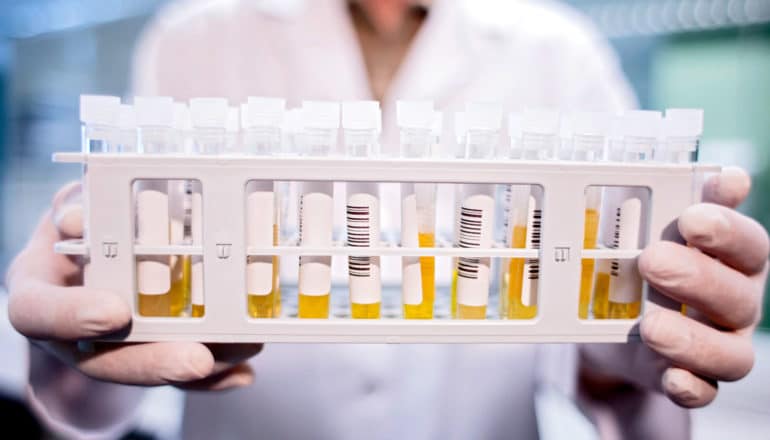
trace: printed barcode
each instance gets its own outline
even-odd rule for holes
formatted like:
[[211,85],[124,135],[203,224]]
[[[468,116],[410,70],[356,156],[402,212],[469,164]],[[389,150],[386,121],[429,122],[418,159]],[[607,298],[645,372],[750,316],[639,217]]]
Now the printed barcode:
[[[613,249],[618,249],[620,244],[619,241],[621,225],[622,212],[621,207],[616,208],[615,222],[612,242],[610,247]],[[620,268],[619,261],[618,259],[612,259],[611,262],[611,269],[610,273],[612,277],[618,277]]]
[[[460,215],[459,248],[476,248],[481,246],[481,235],[483,216],[483,211],[480,209],[475,209],[462,207]],[[480,258],[460,257],[458,260],[458,276],[463,278],[474,279],[478,278]]]
[[[540,249],[541,239],[542,213],[540,209],[535,209],[533,212],[533,216],[530,247],[534,249]],[[539,259],[528,259],[528,273],[527,275],[530,280],[539,280]]]
[[[353,247],[370,247],[370,223],[371,225],[370,211],[368,206],[359,206],[347,205],[347,245]],[[350,276],[361,277],[370,277],[371,258],[363,256],[350,256],[348,265]]]
[[184,211],[183,228],[183,239],[185,243],[192,243],[192,231],[191,227],[192,215],[192,181],[184,181],[184,186],[183,207]]

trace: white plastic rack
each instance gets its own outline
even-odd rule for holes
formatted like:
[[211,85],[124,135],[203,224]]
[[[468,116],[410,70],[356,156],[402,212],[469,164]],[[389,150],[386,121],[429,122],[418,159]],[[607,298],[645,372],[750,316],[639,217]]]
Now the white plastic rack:
[[[128,341],[187,340],[211,342],[482,343],[541,342],[624,342],[638,337],[635,320],[579,319],[578,310],[581,258],[634,259],[641,250],[583,249],[585,190],[588,186],[642,186],[650,190],[649,243],[669,237],[676,218],[686,207],[700,200],[700,187],[705,175],[719,171],[719,167],[699,164],[621,163],[598,162],[365,159],[275,157],[56,153],[54,162],[87,164],[88,241],[67,241],[56,244],[57,253],[90,256],[89,286],[118,292],[136,309],[135,255],[203,255],[204,266],[205,316],[201,318],[148,318],[135,314],[129,330],[115,338]],[[356,248],[337,244],[327,248],[299,247],[289,243],[267,248],[245,247],[245,185],[250,180],[291,181],[345,181],[519,184],[538,185],[543,188],[541,249],[463,249],[444,244],[434,248],[404,248],[389,243],[373,248]],[[246,297],[246,256],[354,255],[371,256],[466,256],[540,258],[537,318],[525,320],[454,320],[438,312],[433,320],[400,319],[400,313],[384,312],[381,320],[350,319],[333,310],[330,319],[298,319],[286,307],[282,318],[249,318]],[[203,246],[135,246],[132,183],[137,179],[194,180],[201,182],[203,203]],[[646,285],[642,301],[649,300]]]

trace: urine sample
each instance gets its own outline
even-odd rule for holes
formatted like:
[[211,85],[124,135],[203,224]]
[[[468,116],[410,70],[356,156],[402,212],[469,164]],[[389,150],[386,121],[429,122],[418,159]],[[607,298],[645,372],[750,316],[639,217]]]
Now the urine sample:
[[[556,158],[560,144],[558,137],[560,124],[560,116],[558,112],[547,110],[535,110],[529,109],[520,115],[512,114],[509,118],[509,128],[512,148],[511,157],[526,160],[546,160]],[[543,188],[536,185],[512,185],[509,190],[509,205],[507,215],[506,241],[509,247],[539,249],[541,238]],[[538,259],[511,258],[503,265],[502,286],[503,319],[533,319],[537,314],[537,302],[540,268]],[[523,240],[526,246],[521,246]],[[522,224],[524,218],[527,222]]]
[[[401,187],[401,246],[410,248],[435,246],[436,183],[403,183]],[[432,154],[432,148],[436,141],[437,134],[435,130],[439,113],[434,110],[432,101],[397,101],[397,119],[400,135],[400,157],[410,159],[429,158]],[[435,256],[407,256],[402,258],[402,293],[403,311],[405,319],[433,319],[435,294]]]
[[[350,182],[346,184],[347,190],[346,215],[347,245],[351,247],[370,247],[379,245],[380,235],[380,207],[379,184],[372,182]],[[343,138],[346,156],[353,158],[371,158],[377,154],[381,120],[381,114],[378,101],[350,101],[342,103],[342,116]],[[380,267],[380,256],[348,256],[349,288],[351,311],[351,317],[355,319],[376,319],[380,317],[382,294]]]
[[[281,149],[281,135],[285,109],[285,100],[276,98],[249,97],[246,103],[241,106],[241,124],[243,128],[242,149],[244,153],[260,156],[269,156],[279,153]],[[247,242],[248,246],[265,248],[279,245],[279,234],[280,202],[274,181],[250,181],[246,188],[246,214]],[[270,318],[280,316],[281,298],[279,270],[280,258],[276,255],[271,256],[247,256],[247,301],[249,317],[257,318]]]
[[[300,230],[300,246],[323,248],[332,247],[333,225],[333,182],[301,182],[299,226]],[[326,255],[300,256],[299,269],[298,317],[303,318],[327,319],[329,315],[329,309],[331,286],[331,255]],[[327,156],[334,153],[337,142],[337,134],[340,123],[340,111],[338,102],[305,101],[302,105],[300,143],[302,154],[309,156]]]
[[[455,246],[462,248],[491,248],[493,243],[495,199],[495,186],[487,184],[460,184],[456,196],[459,201],[455,227]],[[470,102],[466,104],[465,112],[456,114],[456,124],[458,131],[465,130],[457,133],[462,148],[458,151],[464,159],[491,159],[495,154],[499,141],[502,118],[502,107],[499,103],[483,102]],[[453,316],[462,319],[485,319],[490,283],[491,257],[458,257],[454,261],[451,298],[453,305]]]
[[[137,244],[160,246],[170,245],[171,224],[170,219],[169,180],[140,180],[135,182]],[[135,97],[135,107],[139,138],[139,149],[142,154],[164,154],[175,153],[178,147],[174,127],[174,109],[173,100],[168,97]],[[146,255],[137,257],[138,310],[141,316],[171,316],[172,282],[171,262],[179,260],[184,256],[174,255]]]
[[[575,161],[594,162],[603,160],[607,142],[607,136],[611,115],[604,113],[580,112],[572,115],[571,119],[572,127],[569,159]],[[600,186],[588,186],[585,191],[585,200],[583,249],[596,249],[597,240],[601,208],[602,190]],[[595,259],[582,258],[579,297],[579,305],[578,316],[582,319],[588,319],[593,287],[595,264]]]
[[[192,131],[192,149],[194,153],[201,155],[218,155],[226,152],[227,126],[229,108],[226,99],[220,98],[194,98],[189,101],[189,108]],[[194,255],[190,257],[190,286],[191,316],[195,318],[203,317],[205,313],[205,296],[204,263],[202,255]],[[197,181],[192,181],[189,185],[191,243],[198,246],[202,245],[203,231],[203,202],[202,185]]]
[[[611,259],[608,266],[605,262],[596,275],[594,302],[594,318],[631,319],[638,317],[640,312],[643,283],[637,268],[636,259]],[[649,211],[649,195],[647,189],[638,187],[624,188],[623,187],[605,188],[606,213],[612,216],[611,221],[602,222],[605,228],[606,246],[612,249],[640,249],[646,230],[646,216]],[[623,141],[610,150],[610,159],[625,162],[641,162],[650,161],[657,144],[661,128],[661,113],[652,111],[630,111],[623,115],[619,122],[621,126]],[[605,280],[608,280],[606,314],[604,314],[605,305],[600,302],[605,296],[604,292]]]
[[[461,191],[462,197],[458,229],[459,235],[456,239],[457,245],[461,248],[491,248],[493,243],[495,195],[495,185],[483,184],[464,184]],[[457,312],[457,319],[485,319],[490,283],[491,257],[458,257],[453,273],[457,278],[456,284]]]

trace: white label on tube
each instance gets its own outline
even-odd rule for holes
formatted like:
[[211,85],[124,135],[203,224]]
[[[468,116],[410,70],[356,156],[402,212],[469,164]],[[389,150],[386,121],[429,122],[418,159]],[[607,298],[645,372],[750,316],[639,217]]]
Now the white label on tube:
[[[523,278],[521,299],[523,305],[529,306],[537,304],[537,295],[539,276],[539,259],[527,259],[525,262]],[[542,215],[541,210],[537,208],[537,203],[535,198],[530,195],[528,205],[528,213],[526,238],[527,248],[536,249],[540,248],[541,237]]]
[[[610,301],[618,303],[632,303],[641,299],[642,280],[637,268],[637,259],[613,259],[611,265],[611,276],[609,297]],[[613,249],[637,249],[639,244],[639,236],[641,220],[641,200],[637,198],[628,198],[616,209],[615,218],[615,230],[613,244]]]
[[[300,199],[300,246],[317,247],[332,247],[333,219],[333,184],[326,182],[305,182],[302,186],[302,193]],[[320,296],[329,294],[331,289],[331,256],[301,256],[300,260],[299,277],[299,292],[304,295]]]
[[[376,188],[359,184],[349,184],[348,189],[349,195],[346,210],[347,232],[347,245],[353,247],[370,247],[378,244],[380,228],[379,209],[379,201],[376,195]],[[381,286],[379,257],[373,256],[350,256],[348,260],[350,299],[353,304],[373,304],[381,301]]]
[[[273,246],[274,239],[275,203],[273,190],[259,190],[255,182],[250,182],[247,186],[247,197],[246,204],[247,216],[246,237],[248,246],[261,247],[268,247]],[[250,256],[247,260],[247,292],[251,295],[269,295],[273,290],[273,277],[272,256]]]
[[[458,246],[462,248],[490,248],[492,244],[494,205],[494,199],[490,194],[485,192],[471,195],[465,198],[460,209],[460,219]],[[490,281],[490,257],[459,257],[457,265],[458,278],[457,283],[457,296],[458,304],[473,306],[483,306],[487,304]]]
[[[169,245],[169,216],[168,193],[168,182],[160,180],[143,180],[137,182],[136,210],[137,228],[137,244],[146,245]],[[159,295],[168,293],[170,289],[170,277],[169,256],[139,256],[137,263],[137,285],[139,293],[147,295]]]
[[[402,184],[402,191],[401,234],[401,246],[404,247],[414,248],[419,247],[419,243],[417,217],[417,201],[413,184]],[[423,299],[421,270],[419,257],[403,257],[402,262],[402,299],[404,304],[411,305],[418,305],[422,303]]]
[[[202,245],[203,227],[202,190],[199,182],[192,182],[191,201],[191,237],[194,245]],[[195,256],[191,256],[191,303],[194,305],[204,305],[204,292],[203,261],[202,256],[199,255]]]

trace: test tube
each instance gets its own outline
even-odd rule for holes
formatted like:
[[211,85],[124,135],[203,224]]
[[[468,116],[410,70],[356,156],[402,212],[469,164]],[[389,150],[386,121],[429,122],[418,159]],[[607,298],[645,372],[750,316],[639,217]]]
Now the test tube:
[[[209,155],[222,154],[226,148],[226,134],[228,105],[225,98],[194,98],[189,101],[189,105],[192,127],[193,151],[198,154]],[[190,283],[191,297],[191,317],[202,317],[205,313],[205,306],[203,268],[203,258],[199,254],[190,257],[191,263],[191,279]],[[190,224],[192,245],[202,245],[203,213],[202,187],[199,181],[192,181],[190,191]]]
[[[136,244],[161,246],[170,245],[169,184],[167,180],[148,180],[136,181]],[[173,127],[173,100],[168,97],[135,97],[135,106],[141,154],[168,154],[175,150],[175,135]],[[171,264],[172,256],[164,255],[146,255],[137,257],[138,309],[141,316],[170,316],[171,290]]]
[[[276,98],[249,97],[246,104],[242,105],[241,116],[243,130],[243,145],[246,153],[261,156],[269,156],[277,153],[281,150],[282,130],[285,108],[285,100]],[[255,180],[247,183],[246,192],[247,246],[266,247],[278,245],[279,233],[279,200],[274,181]],[[280,316],[281,299],[280,294],[279,257],[275,256],[247,256],[247,286],[249,315],[254,318],[268,318]]]
[[703,131],[703,109],[666,109],[663,123],[664,141],[660,143],[655,151],[655,159],[662,162],[673,163],[687,163],[696,161],[700,141]]
[[[379,245],[380,237],[380,206],[379,185],[375,182],[348,182],[347,186],[346,222],[347,230],[347,245],[353,247],[370,247]],[[378,101],[350,101],[342,103],[342,118],[343,138],[346,155],[353,158],[368,158],[378,155],[381,120],[381,113]],[[379,256],[349,256],[348,261],[350,302],[352,318],[377,319],[380,315],[382,293]]]
[[225,152],[228,154],[233,154],[242,153],[241,148],[241,126],[240,107],[229,107],[227,110],[225,134]]
[[[517,134],[521,137],[512,139],[512,157],[527,160],[544,160],[556,158],[559,147],[559,126],[560,116],[558,112],[547,110],[526,110],[520,115],[512,115],[509,119],[509,130],[513,136]],[[507,188],[508,194],[505,199],[510,200],[506,215],[506,244],[511,248],[525,248],[540,249],[542,214],[542,187],[534,185],[525,185],[515,184]],[[503,266],[504,273],[501,284],[502,317],[509,319],[533,319],[537,313],[537,294],[539,279],[539,259],[510,258]]]
[[121,104],[120,107],[118,119],[118,132],[117,151],[121,153],[137,153],[137,136],[136,117],[133,105]]
[[[642,280],[636,266],[636,259],[601,260],[597,269],[594,293],[594,318],[631,319],[639,315],[641,306]],[[610,216],[601,225],[603,239],[605,246],[614,249],[638,249],[646,229],[646,220],[642,218],[642,214],[649,211],[647,190],[639,187],[630,188],[606,188],[605,193],[605,217]],[[660,112],[650,111],[628,111],[618,121],[621,125],[623,143],[610,151],[612,160],[627,162],[639,162],[650,161],[657,145],[662,123]]]
[[[300,246],[327,248],[332,246],[333,232],[333,182],[302,182],[300,190],[300,208],[299,212],[300,238]],[[326,157],[335,152],[340,121],[340,111],[338,102],[306,101],[302,104],[300,142],[302,153],[308,156]],[[318,255],[316,256],[301,256],[299,266],[299,287],[298,314],[300,318],[328,318],[331,286],[331,255]]]
[[[170,242],[175,245],[190,244],[192,239],[190,229],[191,216],[190,197],[192,182],[185,180],[171,180],[168,184],[170,231]],[[190,313],[191,301],[191,256],[187,255],[171,256],[170,265],[171,269],[170,316],[182,316]],[[191,126],[189,110],[184,103],[174,103],[173,127],[175,132],[175,148],[173,152],[184,153],[188,151],[187,147]]]
[[[82,152],[86,154],[111,152],[115,149],[113,145],[116,135],[120,112],[120,99],[113,96],[89,95],[80,95],[80,110],[81,132]],[[84,242],[88,243],[89,239],[88,214],[88,179],[87,164],[84,164],[82,172],[82,188],[84,212],[83,220],[84,224],[83,235]],[[90,261],[86,255],[83,268],[84,284],[89,285],[90,269]]]
[[[402,183],[401,188],[401,246],[409,248],[426,247],[435,247],[435,221],[436,183]],[[431,101],[397,101],[397,121],[400,132],[400,155],[404,158],[413,159],[430,157],[436,136],[435,127],[437,117]],[[435,256],[421,256],[417,257],[402,257],[402,295],[404,315],[405,319],[432,319],[435,297]]]
[[[607,136],[611,115],[597,112],[580,112],[572,115],[571,160],[593,162],[603,160],[607,141]],[[596,249],[602,195],[602,189],[598,186],[590,186],[585,189],[585,204],[583,249]],[[582,319],[588,318],[593,286],[595,263],[594,259],[582,258],[581,263],[581,274],[578,315]]]
[[[461,248],[491,248],[493,243],[495,199],[495,186],[491,184],[460,184],[458,190],[459,211],[455,221],[455,245]],[[452,283],[453,290],[451,295],[456,317],[460,319],[484,319],[486,315],[490,283],[491,257],[460,257],[455,260]],[[465,129],[465,134],[461,133],[460,139],[464,147],[461,152],[465,159],[488,159],[494,156],[499,142],[502,116],[502,106],[498,103],[469,102],[460,119],[459,129]]]

